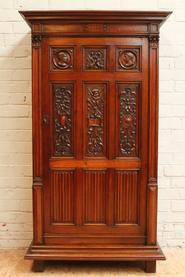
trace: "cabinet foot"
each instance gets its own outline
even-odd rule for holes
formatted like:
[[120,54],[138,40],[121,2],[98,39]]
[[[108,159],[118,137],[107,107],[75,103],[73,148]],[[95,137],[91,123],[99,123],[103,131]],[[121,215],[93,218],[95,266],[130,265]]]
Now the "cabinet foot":
[[146,261],[145,264],[145,272],[148,273],[155,273],[156,271],[156,261]]
[[34,260],[36,261],[33,261],[32,267],[32,271],[35,272],[43,272],[44,270],[44,261],[40,261]]

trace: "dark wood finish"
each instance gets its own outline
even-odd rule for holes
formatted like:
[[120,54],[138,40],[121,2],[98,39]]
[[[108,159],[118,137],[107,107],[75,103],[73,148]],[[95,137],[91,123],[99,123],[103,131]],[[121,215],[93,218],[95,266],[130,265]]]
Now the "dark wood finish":
[[170,12],[75,11],[24,11],[20,12],[32,29],[33,115],[33,192],[34,236],[33,241],[25,257],[34,260],[34,267],[36,271],[43,268],[41,261],[50,260],[145,261],[145,272],[155,272],[156,260],[163,260],[164,256],[157,243],[157,179],[158,95],[158,56],[159,28]]
[[44,261],[34,260],[32,266],[32,271],[35,272],[43,272],[44,270]]
[[156,261],[146,261],[145,264],[145,272],[148,273],[156,273]]

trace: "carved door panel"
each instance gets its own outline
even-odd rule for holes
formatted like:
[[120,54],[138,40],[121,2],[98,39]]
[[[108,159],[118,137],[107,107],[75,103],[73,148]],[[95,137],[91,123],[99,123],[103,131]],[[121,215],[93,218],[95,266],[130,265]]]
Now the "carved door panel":
[[105,242],[114,243],[130,243],[132,238],[132,243],[145,243],[146,215],[147,149],[148,78],[147,73],[147,39],[130,38],[49,38],[44,40],[42,64],[43,68],[42,99],[44,166],[44,209],[49,211],[45,214],[44,223],[45,243],[54,243],[56,239],[62,243],[69,242],[69,236],[71,243],[85,242],[92,243],[101,243]]

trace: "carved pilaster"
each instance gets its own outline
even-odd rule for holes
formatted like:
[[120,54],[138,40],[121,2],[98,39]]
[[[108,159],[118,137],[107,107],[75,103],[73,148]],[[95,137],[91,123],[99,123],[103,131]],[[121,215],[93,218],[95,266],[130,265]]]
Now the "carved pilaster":
[[43,183],[42,178],[37,176],[38,177],[34,177],[33,182],[33,186],[42,186]]
[[33,222],[34,228],[33,244],[38,245],[43,243],[43,183],[42,178],[43,174],[42,169],[42,138],[41,115],[41,63],[42,65],[41,58],[41,35],[37,33],[33,33],[32,36],[32,78],[32,106],[33,114],[32,118],[33,138],[34,143],[33,144],[33,215],[34,213]]
[[150,46],[150,47],[154,48],[158,48],[159,44],[159,34],[150,34],[148,37],[149,42]]
[[43,212],[43,182],[42,178],[37,176],[33,178],[33,199],[34,203],[33,207],[34,217],[33,216],[34,233],[33,240],[34,244],[39,245],[37,244],[42,244],[43,240],[43,224],[42,220]]
[[159,33],[152,33],[148,36],[149,44],[149,66],[150,70],[149,79],[149,151],[148,174],[147,199],[147,245],[156,245],[157,241],[157,228],[156,230],[157,222],[157,193],[158,189],[157,184],[157,171],[158,149],[158,57],[159,51],[158,47],[159,43]]
[[149,185],[153,187],[157,185],[157,178],[152,177],[150,178],[149,179]]
[[148,215],[147,222],[147,230],[148,234],[147,239],[147,244],[151,245],[155,245],[157,241],[157,227],[156,229],[157,223],[157,196],[158,192],[157,179],[155,178],[150,178],[149,180],[147,192],[147,200],[148,198],[147,211]]
[[42,38],[43,37],[39,34],[32,34],[32,46],[36,48],[40,47]]

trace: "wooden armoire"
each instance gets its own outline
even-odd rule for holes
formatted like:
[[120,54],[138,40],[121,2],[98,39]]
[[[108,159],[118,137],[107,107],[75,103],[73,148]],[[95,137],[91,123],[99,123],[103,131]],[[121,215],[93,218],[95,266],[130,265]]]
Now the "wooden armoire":
[[34,234],[33,241],[25,257],[34,261],[33,270],[42,272],[44,260],[128,261],[142,261],[146,272],[156,272],[156,260],[163,260],[164,256],[157,242],[156,234],[157,222],[157,164],[158,142],[158,73],[159,27],[171,13],[163,11],[154,12],[150,11],[20,11],[22,15],[30,26],[32,31],[32,72],[33,138],[33,220]]

